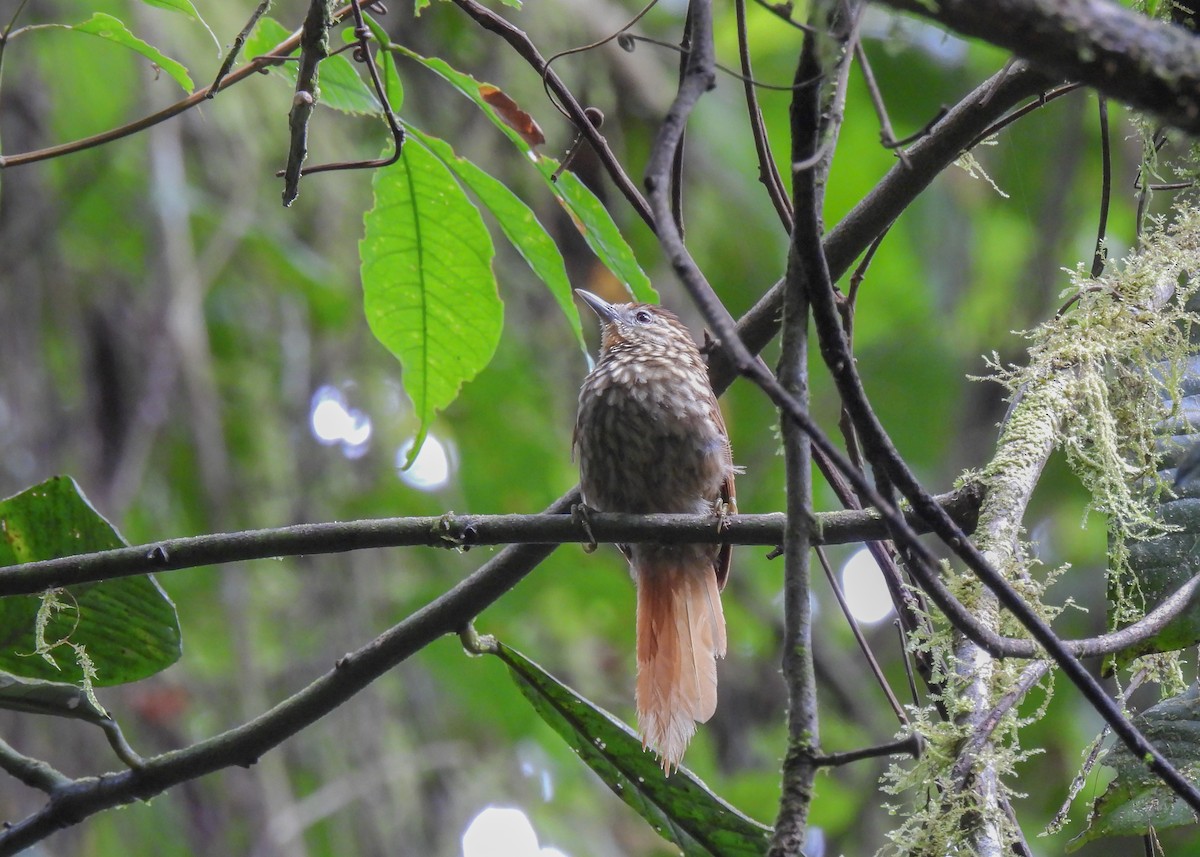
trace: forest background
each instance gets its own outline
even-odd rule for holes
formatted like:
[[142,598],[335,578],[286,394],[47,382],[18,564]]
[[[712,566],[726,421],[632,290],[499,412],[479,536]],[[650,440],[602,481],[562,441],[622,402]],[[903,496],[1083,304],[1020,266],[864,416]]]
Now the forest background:
[[[589,364],[568,314],[493,228],[504,328],[489,364],[433,422],[416,466],[402,468],[418,428],[399,363],[371,333],[363,309],[359,243],[373,195],[370,169],[307,175],[292,206],[279,205],[294,93],[279,69],[239,81],[190,111],[105,145],[0,171],[0,497],[64,473],[132,545],[197,534],[370,517],[541,512],[578,481],[569,453],[577,390]],[[100,813],[42,845],[52,854],[458,854],[470,824],[488,807],[519,808],[543,845],[573,856],[666,853],[670,847],[597,779],[534,711],[496,658],[468,658],[455,636],[432,643],[251,767],[220,770],[125,811]],[[1096,92],[1083,87],[1036,109],[937,178],[894,223],[861,281],[853,348],[876,413],[923,484],[938,494],[990,459],[1008,400],[990,361],[1027,363],[1025,331],[1054,316],[1073,284],[1065,270],[1093,265],[1103,189],[1111,190],[1103,254],[1119,260],[1136,244],[1144,137],[1123,106],[1109,101],[1102,134]],[[150,679],[98,692],[143,757],[181,747],[257,716],[478,568],[497,548],[464,551],[403,548],[232,563],[159,574],[158,581],[177,606],[184,645],[180,662]],[[776,817],[787,732],[787,686],[781,675],[783,564],[764,547],[738,547],[725,603],[731,651],[720,667],[720,707],[692,745],[685,763],[737,809],[766,824]],[[633,591],[618,553],[566,544],[477,618],[476,628],[516,648],[597,704],[631,720]],[[784,274],[790,240],[762,184],[741,81],[725,70],[689,119],[683,198],[688,246],[732,316],[739,319]],[[163,64],[89,33],[34,28],[5,43],[0,90],[0,152],[9,157],[115,128],[174,103],[185,93]],[[482,111],[415,59],[396,57],[404,121],[448,141],[523,197],[557,242],[572,284],[621,300],[622,284],[594,255],[535,169]],[[897,138],[919,133],[1009,59],[1009,52],[871,4],[858,29]],[[680,54],[649,42],[610,43],[553,62],[580,102],[603,110],[602,133],[636,181],[677,87]],[[1054,599],[1076,603],[1054,626],[1066,638],[1105,630],[1108,522],[1058,454],[1042,477],[1023,525],[1045,568],[1068,566]],[[378,18],[396,43],[498,86],[536,119],[548,138],[539,150],[561,159],[577,134],[548,101],[539,75],[507,45],[450,2],[414,10],[398,2]],[[1042,839],[1103,720],[1066,682],[1021,740],[1041,752],[1017,764],[1014,805],[1035,854],[1062,854],[1109,775],[1093,772],[1064,832]],[[82,22],[96,12],[111,14],[206,85],[252,7],[232,0],[196,4],[204,22],[133,0],[77,4],[4,0],[0,26]],[[822,745],[828,752],[888,742],[899,728],[826,584],[818,579],[812,597]],[[818,776],[807,854],[872,854],[897,825],[878,786],[889,760],[875,757]],[[722,399],[738,465],[741,513],[781,512],[785,502],[778,413],[761,391],[741,380]],[[869,85],[855,62],[825,193],[824,223],[837,224],[899,161],[883,144]],[[765,5],[748,4],[746,24],[763,117],[781,164],[787,161],[790,89],[804,33]],[[617,33],[639,9],[630,3],[566,0],[496,8],[548,56]],[[706,327],[648,229],[584,145],[571,167],[605,204],[662,299],[699,334]],[[3,740],[75,777],[112,768],[103,733],[73,720],[2,713]],[[393,142],[377,112],[334,110],[319,102],[311,123],[309,164],[375,158]],[[863,626],[892,686],[907,700],[903,647],[891,620]],[[662,0],[633,31],[678,44],[686,6]],[[735,7],[716,4],[713,26],[718,61],[739,65]],[[835,436],[841,403],[827,375],[812,376],[813,418]],[[0,817],[15,822],[42,805],[39,793],[8,781],[0,791]],[[269,12],[286,33],[300,27],[308,5],[281,0]],[[1189,827],[1161,834],[1168,853],[1187,853],[1200,839]],[[1097,841],[1080,854],[1129,854],[1131,840]],[[840,509],[835,493],[817,478],[813,508]],[[839,569],[861,546],[840,545],[827,552]],[[1176,197],[1162,193],[1149,210],[1166,212]],[[1036,689],[1021,707],[1036,712],[1045,694]],[[594,352],[593,321],[581,323]]]

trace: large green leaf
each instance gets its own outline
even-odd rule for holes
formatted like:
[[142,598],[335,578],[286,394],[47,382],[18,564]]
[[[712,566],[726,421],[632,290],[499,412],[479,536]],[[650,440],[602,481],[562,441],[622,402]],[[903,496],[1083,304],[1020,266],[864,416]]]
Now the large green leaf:
[[626,241],[602,202],[568,170],[553,180],[560,163],[539,153],[484,99],[483,92],[493,87],[455,69],[439,58],[427,58],[405,47],[393,44],[392,48],[402,53],[441,77],[474,103],[519,150],[533,161],[551,191],[568,212],[587,243],[603,264],[613,272],[637,300],[654,303],[659,299],[648,278],[638,263],[632,249]]
[[[360,115],[378,114],[382,107],[374,93],[345,54],[337,54],[325,58],[320,65],[318,103],[343,112]],[[245,56],[251,58],[265,54],[291,35],[291,31],[277,21],[269,17],[263,17],[247,39],[244,49]],[[296,62],[285,62],[270,67],[269,73],[287,82],[290,89],[294,89],[298,70]]]
[[93,35],[107,40],[141,54],[172,77],[185,91],[190,93],[193,88],[193,83],[186,68],[178,62],[168,57],[156,48],[133,35],[120,20],[109,14],[97,12],[89,20],[73,25],[47,25]]
[[485,636],[481,648],[499,657],[509,668],[514,681],[538,713],[566,741],[618,797],[641,815],[661,836],[677,845],[687,857],[754,857],[766,853],[771,829],[750,819],[717,796],[685,767],[666,777],[654,755],[644,749],[638,736],[622,722],[575,692],[516,651]]
[[365,233],[359,247],[366,316],[373,333],[402,363],[404,388],[412,400],[420,428],[409,454],[409,464],[416,456],[436,413],[452,403],[462,385],[486,366],[498,344],[504,314],[491,264],[495,249],[480,214],[444,165],[421,145],[405,145],[398,162],[373,174],[374,204],[365,216]]
[[[93,682],[97,687],[131,682],[159,672],[181,656],[181,636],[175,607],[150,575],[67,587],[58,598],[69,607],[52,615],[44,635],[46,643],[66,642],[49,653],[57,666],[36,653],[35,622],[43,600],[38,596],[11,596],[0,600],[0,669],[18,676],[62,682],[80,682],[85,677],[69,645],[81,646],[97,669]],[[75,483],[68,477],[56,477],[0,502],[0,575],[4,566],[115,548],[126,544],[109,523],[90,506]]]
[[467,159],[456,156],[450,144],[406,124],[406,130],[436,156],[473,192],[495,218],[505,235],[534,272],[546,285],[568,321],[584,354],[589,353],[563,259],[558,247],[529,207],[505,185]]
[[[1123,744],[1119,743],[1108,750],[1103,761],[1116,770],[1116,776],[1093,806],[1088,828],[1070,843],[1069,850],[1074,850],[1086,842],[1103,837],[1143,835],[1153,828],[1158,830],[1196,824],[1200,820],[1194,811],[1139,759],[1135,758]],[[1134,722],[1148,739],[1162,751],[1187,779],[1196,782],[1200,777],[1200,688],[1195,684],[1183,694],[1163,701],[1134,718]]]

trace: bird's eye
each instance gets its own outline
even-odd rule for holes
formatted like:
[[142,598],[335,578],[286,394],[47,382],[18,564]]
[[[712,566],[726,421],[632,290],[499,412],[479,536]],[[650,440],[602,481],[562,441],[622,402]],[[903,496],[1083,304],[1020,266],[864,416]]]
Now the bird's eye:
[[649,324],[653,318],[650,312],[646,310],[640,310],[635,313],[634,320],[640,324]]

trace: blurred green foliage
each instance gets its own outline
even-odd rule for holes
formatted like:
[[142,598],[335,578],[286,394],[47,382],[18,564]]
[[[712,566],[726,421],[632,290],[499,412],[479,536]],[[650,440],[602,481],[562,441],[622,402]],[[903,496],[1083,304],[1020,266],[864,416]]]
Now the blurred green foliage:
[[[357,252],[372,194],[370,171],[308,176],[292,209],[281,209],[274,172],[285,163],[290,90],[256,75],[173,120],[107,145],[0,174],[0,497],[57,474],[70,474],[130,541],[309,521],[412,514],[539,511],[577,481],[569,451],[577,388],[587,366],[560,308],[514,251],[501,247],[495,268],[506,321],[491,363],[431,425],[451,468],[444,486],[426,491],[405,482],[396,465],[417,429],[398,364],[366,327]],[[465,658],[456,639],[433,644],[347,705],[248,769],[224,771],[125,812],[104,814],[54,837],[59,854],[459,854],[462,830],[486,805],[521,806],[541,839],[574,856],[667,853],[656,835],[596,780],[530,708],[498,662]],[[976,153],[999,189],[952,167],[895,224],[865,276],[854,337],[868,392],[899,448],[932,490],[946,490],[961,470],[986,463],[1004,407],[999,386],[965,379],[986,372],[982,354],[1022,361],[1020,330],[1055,312],[1068,267],[1092,258],[1100,183],[1095,96],[1081,91],[1035,112]],[[179,608],[185,656],[163,675],[100,695],[143,755],[178,747],[253,717],[467,575],[493,551],[402,550],[268,561],[166,574],[159,580]],[[477,622],[607,709],[632,717],[633,595],[619,555],[564,546]],[[731,653],[720,668],[721,706],[689,750],[688,765],[735,806],[765,823],[775,815],[786,699],[778,673],[780,564],[739,549],[726,601]],[[0,141],[10,156],[100,132],[169,106],[179,87],[138,55],[101,39],[53,29],[26,33],[4,46]],[[739,82],[723,75],[689,127],[685,203],[689,246],[732,313],[742,314],[784,272],[787,240],[760,185]],[[616,288],[535,170],[482,114],[416,61],[397,60],[406,95],[402,118],[443,139],[515,190],[557,239],[573,284],[606,292]],[[1004,62],[1003,54],[870,8],[865,42],[897,135],[913,134]],[[631,55],[613,46],[557,59],[554,67],[585,102],[604,109],[604,133],[635,179],[674,87],[678,56],[641,43]],[[401,3],[383,21],[395,42],[500,86],[542,124],[551,156],[567,151],[574,133],[546,101],[538,75],[449,4],[432,4],[417,18]],[[1104,522],[1079,527],[1087,497],[1058,461],[1044,477],[1027,523],[1048,568],[1071,562],[1060,591],[1093,612],[1060,619],[1065,635],[1097,632],[1103,616]],[[818,583],[817,653],[826,751],[888,741],[897,730],[824,583]],[[1026,739],[1047,751],[1022,764],[1017,809],[1031,838],[1057,809],[1099,720],[1072,691],[1060,693]],[[884,763],[875,759],[822,774],[812,817],[832,853],[872,853],[892,823],[876,784]],[[781,510],[783,481],[773,411],[758,391],[737,383],[724,400],[747,513]],[[828,191],[825,221],[833,225],[893,166],[860,74],[854,73]],[[131,0],[96,0],[88,9],[113,15],[207,84],[221,61],[201,23]],[[575,1],[504,10],[546,54],[594,41],[633,16],[632,4]],[[4,714],[0,731],[13,746],[79,776],[114,764],[95,729]],[[666,304],[699,326],[653,239],[584,150],[574,169],[605,202]],[[309,163],[376,157],[390,140],[382,122],[317,107]],[[1138,141],[1114,107],[1114,184],[1109,254],[1132,244]],[[789,84],[802,34],[754,4],[748,11],[757,78]],[[367,442],[317,439],[312,414],[325,399],[371,420]],[[211,0],[200,10],[223,44],[242,28],[251,4]],[[894,688],[907,687],[897,637],[887,622],[867,632]],[[788,92],[759,93],[776,156],[786,166]],[[641,22],[648,35],[677,40],[682,7],[661,3]],[[12,785],[0,790],[0,817],[16,821],[38,806],[40,796]],[[836,435],[837,398],[821,372],[814,374],[814,413]],[[736,66],[733,11],[718,5],[719,59]],[[61,8],[30,2],[18,24],[69,22]],[[271,14],[291,28],[302,20],[305,3],[277,0]],[[1081,854],[1126,854],[1129,842],[1094,841]],[[1057,854],[1078,825],[1034,847]],[[1195,843],[1187,830],[1163,835],[1182,854]],[[833,494],[817,481],[819,508],[834,508]]]

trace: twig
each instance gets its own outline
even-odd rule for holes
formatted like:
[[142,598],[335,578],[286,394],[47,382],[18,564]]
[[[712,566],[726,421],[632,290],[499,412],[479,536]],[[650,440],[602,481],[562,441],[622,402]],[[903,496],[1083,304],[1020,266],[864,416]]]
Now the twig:
[[913,671],[910,660],[907,644],[908,637],[902,624],[898,618],[894,625],[898,634],[900,649],[903,655],[903,663],[908,686],[913,705],[916,706],[920,704],[918,692]]
[[901,724],[905,725],[909,724],[909,718],[893,692],[858,623],[846,600],[844,592],[838,582],[824,549],[820,546],[816,546],[815,551],[830,586],[863,656],[876,680]]
[[739,56],[744,82],[744,90],[751,131],[754,140],[759,170],[759,180],[765,187],[785,231],[790,234],[793,222],[790,202],[772,154],[755,88],[749,81],[753,78],[746,20],[745,0],[735,0],[734,5],[737,25]]
[[546,61],[526,34],[506,20],[474,0],[452,0],[455,4],[482,27],[500,36],[544,79],[579,132],[590,142],[600,161],[618,189],[651,230],[655,230],[655,220],[645,200],[599,131],[587,117],[584,109],[557,75],[546,67]]
[[813,762],[820,767],[834,767],[852,763],[863,759],[902,755],[909,755],[915,758],[919,758],[923,748],[923,742],[918,734],[914,733],[904,738],[884,744],[852,751],[833,753],[817,756]]
[[[1104,742],[1111,730],[1106,724],[1091,744],[1079,771],[1073,779],[1068,789],[1067,796],[1058,811],[1045,828],[1045,835],[1054,835],[1064,826],[1072,804],[1085,785],[1102,751]],[[1136,689],[1140,687],[1149,675],[1149,670],[1144,666],[1132,676],[1128,684],[1122,691],[1118,698],[1124,704]]]
[[971,140],[969,144],[964,147],[964,151],[970,151],[989,138],[994,136],[1002,130],[1020,119],[1045,106],[1050,102],[1077,90],[1081,88],[1082,84],[1075,82],[1061,85],[1039,94],[1037,98],[1006,115],[983,130]]
[[794,8],[794,2],[787,0],[777,3],[771,3],[766,0],[755,0],[758,5],[777,16],[777,17],[799,30],[806,33],[817,33],[815,29],[807,24],[793,19],[790,15]]
[[902,164],[907,168],[912,168],[905,152],[899,148],[900,144],[895,135],[883,98],[861,40],[856,38],[854,42],[854,50],[855,56],[859,63],[867,89],[881,127],[880,136],[882,145],[886,148],[895,149]]
[[1024,698],[1029,691],[1046,674],[1051,662],[1047,660],[1039,660],[1028,664],[1009,691],[999,698],[993,708],[975,726],[970,737],[960,749],[951,773],[952,779],[958,783],[958,788],[963,789],[980,752],[989,742],[991,737],[1005,715]]
[[71,782],[71,779],[46,762],[26,756],[13,748],[0,738],[0,768],[29,787],[51,794]]
[[[299,176],[305,176],[322,172],[348,170],[386,168],[400,159],[405,139],[404,127],[392,108],[389,97],[375,62],[371,57],[369,44],[372,34],[366,25],[360,5],[356,3],[351,6],[356,22],[355,31],[356,42],[345,46],[334,53],[352,49],[354,60],[366,65],[375,95],[381,106],[393,143],[392,152],[386,156],[372,159],[327,163],[300,168]],[[393,44],[380,45],[379,50],[396,50]],[[276,173],[277,177],[284,176],[286,171]]]
[[1094,256],[1090,274],[1093,279],[1099,278],[1105,266],[1105,241],[1111,193],[1112,171],[1107,103],[1107,99],[1100,95],[1098,102],[1099,126],[1101,144],[1102,166],[1102,181],[1099,222]]
[[[319,64],[329,55],[328,33],[333,24],[330,4],[331,0],[310,0],[308,12],[301,31],[299,68],[289,118],[289,146],[287,164],[284,174],[283,206],[290,206],[298,194],[303,162],[307,155],[308,124],[318,99]],[[350,4],[357,12],[357,0]]]
[[[722,64],[713,62],[714,69],[726,75],[753,87],[774,91],[790,92],[800,87],[809,85],[808,80],[785,85],[781,84],[771,84],[758,80],[747,74],[738,71]],[[636,42],[642,42],[686,55],[688,49],[684,46],[674,44],[652,37],[630,33],[622,33],[618,38],[618,44],[628,52],[633,52]]]
[[631,19],[617,30],[602,38],[585,45],[566,49],[554,53],[544,61],[541,71],[543,87],[548,99],[554,107],[568,119],[573,118],[558,102],[548,83],[548,73],[551,65],[557,60],[563,57],[596,49],[614,40],[625,50],[630,50],[621,39],[626,35],[628,30],[639,21],[657,4],[658,0],[652,0],[640,9]]
[[[261,0],[235,39],[206,94],[206,98],[213,98],[220,89],[223,80],[229,74],[250,34],[259,20],[270,8],[273,0]],[[358,2],[354,2],[355,8]]]

